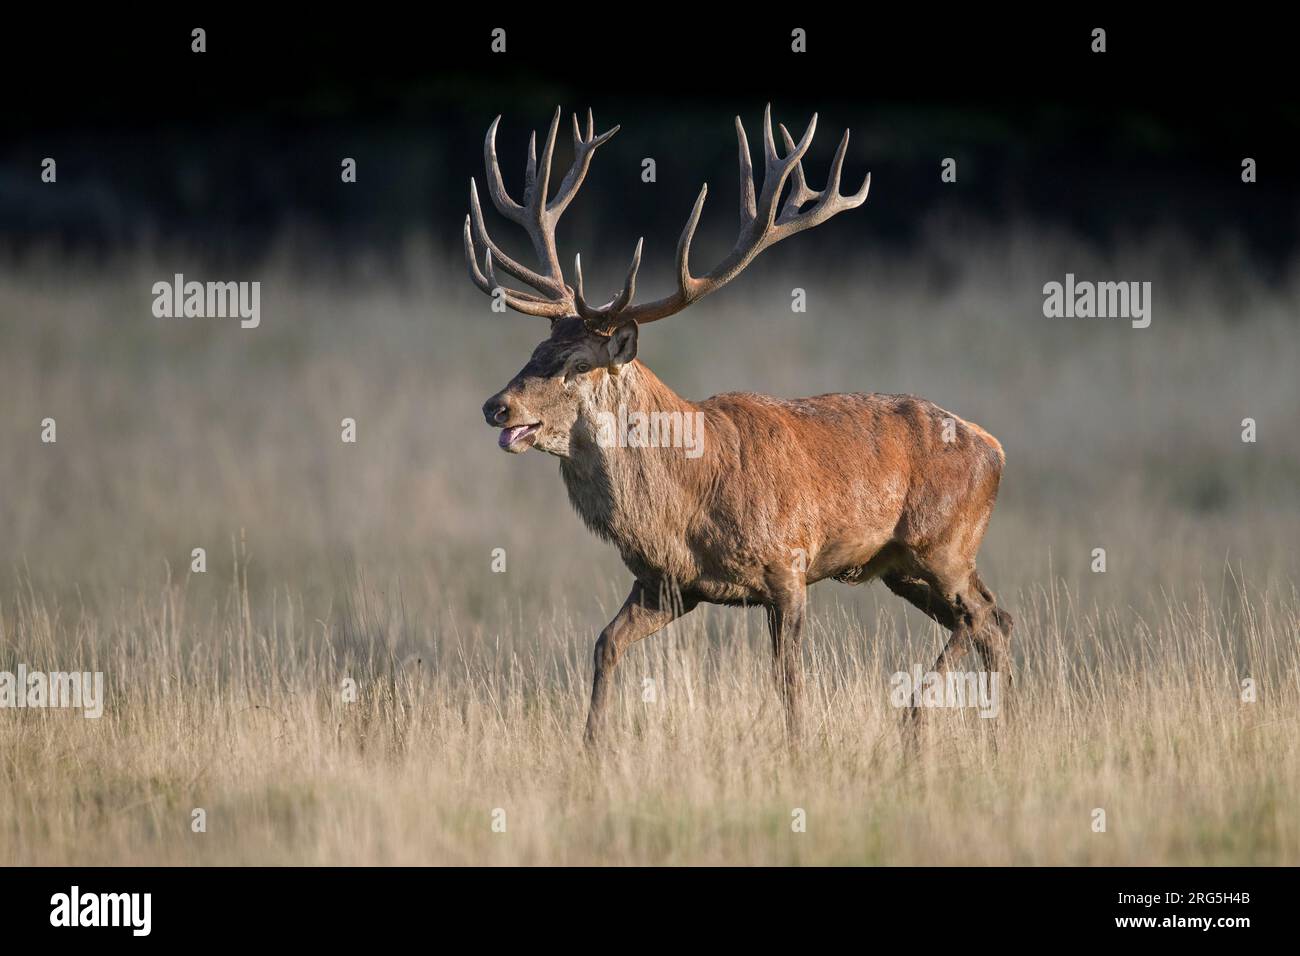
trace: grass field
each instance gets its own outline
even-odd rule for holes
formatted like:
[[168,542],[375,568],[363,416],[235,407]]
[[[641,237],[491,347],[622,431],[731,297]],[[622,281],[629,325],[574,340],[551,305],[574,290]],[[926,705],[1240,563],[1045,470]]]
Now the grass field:
[[[401,261],[319,264],[318,250],[287,247],[249,275],[213,274],[198,256],[150,254],[90,265],[35,251],[0,266],[0,670],[102,670],[108,698],[100,720],[61,710],[0,710],[0,863],[581,864],[1104,864],[1300,864],[1300,598],[1294,542],[1300,539],[1300,340],[1294,335],[1300,268],[1264,281],[1233,246],[1205,249],[1157,234],[1106,253],[1059,235],[937,224],[916,256],[864,250],[839,279],[790,250],[768,252],[764,267],[686,315],[645,329],[640,358],[687,398],[740,388],[789,396],[832,391],[913,391],[983,425],[1002,440],[1009,464],[979,567],[1015,619],[1016,684],[1006,714],[992,722],[958,711],[931,714],[922,750],[908,751],[888,692],[891,673],[931,662],[943,642],[937,627],[877,585],[814,587],[807,644],[808,740],[798,758],[785,750],[761,612],[704,608],[628,652],[619,668],[610,753],[593,760],[580,747],[594,639],[624,597],[631,577],[570,511],[553,458],[501,455],[478,407],[522,365],[545,323],[490,313],[448,252],[415,240]],[[1140,331],[1119,320],[1045,320],[1041,285],[1067,273],[1153,282],[1153,325]],[[152,318],[150,286],[173,275],[262,280],[262,324]],[[789,289],[808,289],[809,313],[791,315]],[[341,418],[357,419],[358,443],[340,442]],[[192,548],[206,548],[207,572],[190,572]],[[40,442],[44,418],[57,420],[57,443]],[[1106,549],[1107,572],[1091,572],[1094,548]],[[667,264],[647,258],[644,275],[667,277]],[[1258,441],[1240,440],[1245,417],[1257,421]],[[506,572],[491,571],[494,548],[505,550]],[[194,809],[206,811],[206,832],[192,831]]]

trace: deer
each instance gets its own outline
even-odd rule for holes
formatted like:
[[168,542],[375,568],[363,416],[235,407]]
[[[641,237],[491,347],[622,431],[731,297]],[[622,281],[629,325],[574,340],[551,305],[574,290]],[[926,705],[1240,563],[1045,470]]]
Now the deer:
[[[709,187],[702,186],[676,245],[676,290],[654,302],[634,303],[644,237],[637,241],[622,288],[604,305],[586,299],[580,254],[575,256],[572,285],[562,275],[555,228],[585,179],[594,154],[620,127],[596,135],[592,110],[587,111],[585,133],[573,114],[573,164],[552,196],[550,173],[562,111],[557,107],[538,161],[535,130],[529,140],[522,203],[515,202],[504,186],[495,144],[500,115],[490,124],[483,144],[487,191],[498,213],[525,230],[541,267],[532,269],[503,252],[487,231],[476,182],[472,177],[462,242],[474,285],[519,313],[549,319],[549,332],[519,372],[481,407],[488,425],[499,430],[498,447],[514,455],[535,449],[555,457],[572,506],[590,530],[616,547],[633,580],[629,594],[595,643],[591,695],[584,740],[591,747],[604,737],[613,673],[628,648],[703,604],[765,608],[786,737],[796,746],[802,736],[802,646],[809,586],[827,579],[854,584],[876,579],[950,632],[933,669],[941,674],[973,649],[987,670],[1010,677],[1012,620],[976,572],[976,556],[992,513],[1006,456],[999,442],[983,428],[913,395],[850,393],[789,400],[749,393],[725,393],[697,402],[682,398],[637,358],[639,327],[678,313],[736,278],[764,249],[866,202],[871,175],[852,196],[839,192],[850,132],[840,139],[824,189],[810,189],[802,164],[817,128],[815,113],[798,143],[780,123],[783,152],[776,147],[769,103],[763,115],[763,182],[756,194],[750,147],[739,115],[734,121],[739,150],[740,228],[732,251],[707,273],[694,274],[689,255]],[[665,444],[612,442],[605,426],[620,407],[666,422],[687,415],[701,423],[702,452],[692,456]],[[503,286],[498,269],[515,282]]]

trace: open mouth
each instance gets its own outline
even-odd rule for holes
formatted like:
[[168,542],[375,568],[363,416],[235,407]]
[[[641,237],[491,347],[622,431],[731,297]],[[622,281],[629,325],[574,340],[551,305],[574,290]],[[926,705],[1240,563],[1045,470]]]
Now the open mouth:
[[505,450],[514,453],[522,452],[532,445],[536,434],[540,428],[540,422],[531,424],[507,427],[501,430],[498,441],[500,447]]

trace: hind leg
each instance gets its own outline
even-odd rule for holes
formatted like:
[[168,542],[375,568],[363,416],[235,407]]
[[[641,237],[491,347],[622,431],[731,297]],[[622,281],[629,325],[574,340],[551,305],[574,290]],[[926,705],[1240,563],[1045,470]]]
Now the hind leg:
[[[951,598],[937,582],[933,584],[923,577],[899,573],[885,575],[882,579],[889,589],[909,602],[951,632],[950,636],[935,662],[931,671],[943,675],[972,648],[972,632],[967,619],[960,604]],[[913,724],[921,718],[921,709],[915,702],[910,712]]]
[[986,671],[999,674],[1003,683],[1009,686],[1012,678],[1012,661],[1010,649],[1011,634],[1014,623],[1010,614],[996,604],[995,596],[984,584],[976,571],[972,570],[970,577],[972,586],[987,605],[987,623],[979,633],[973,636],[974,643]]
[[899,572],[883,575],[882,580],[891,591],[904,599],[950,631],[956,626],[956,614],[949,602],[924,579]]
[[[933,667],[935,674],[944,675],[972,649],[978,653],[988,680],[1007,687],[1011,679],[1010,633],[1013,624],[1010,614],[996,605],[993,595],[983,583],[972,565],[949,568],[939,561],[922,562],[913,574],[897,573],[883,577],[887,586],[952,632]],[[914,719],[920,717],[920,709],[914,706],[911,713]]]
[[[1009,689],[1011,680],[1010,634],[1012,626],[1011,616],[997,605],[991,591],[984,585],[972,562],[967,569],[945,576],[943,567],[936,568],[933,585],[944,593],[955,607],[959,622],[958,627],[936,666],[937,671],[944,672],[943,662],[955,662],[966,650],[973,649],[978,653],[983,673],[978,676],[979,696],[977,703],[981,717],[995,718],[1001,713],[1003,692]],[[964,623],[966,640],[960,647],[952,648]],[[954,653],[951,661],[946,661],[951,647]]]
[[968,651],[975,647],[971,616],[967,610],[958,590],[944,588],[937,580],[933,583],[926,578],[895,573],[883,577],[886,586],[950,631],[951,635],[936,661],[933,670],[943,674]]

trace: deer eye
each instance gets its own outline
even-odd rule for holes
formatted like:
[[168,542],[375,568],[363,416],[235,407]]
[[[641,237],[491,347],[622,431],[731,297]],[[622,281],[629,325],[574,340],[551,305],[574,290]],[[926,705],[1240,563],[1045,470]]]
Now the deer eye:
[[577,373],[585,373],[590,371],[591,367],[589,363],[580,361],[576,364],[574,368]]

